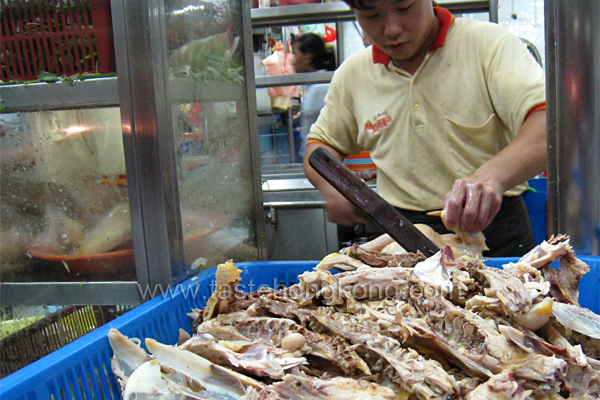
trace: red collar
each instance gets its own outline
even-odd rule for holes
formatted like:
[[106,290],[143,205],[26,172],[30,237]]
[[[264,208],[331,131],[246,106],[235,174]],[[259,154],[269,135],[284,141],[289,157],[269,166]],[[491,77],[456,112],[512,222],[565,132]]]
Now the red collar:
[[[443,46],[449,29],[455,19],[453,15],[446,9],[441,7],[433,7],[434,13],[440,22],[440,28],[438,35],[429,52],[431,53],[438,48]],[[388,65],[390,61],[390,57],[373,43],[372,48],[372,54],[373,62]]]

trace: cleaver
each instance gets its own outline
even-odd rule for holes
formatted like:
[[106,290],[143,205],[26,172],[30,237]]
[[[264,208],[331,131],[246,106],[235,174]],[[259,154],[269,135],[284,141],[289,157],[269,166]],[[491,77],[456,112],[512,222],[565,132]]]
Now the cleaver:
[[439,248],[409,221],[358,177],[323,147],[319,147],[312,152],[309,158],[309,165],[347,199],[370,219],[387,233],[406,250],[413,253],[420,251],[428,258],[438,252]]

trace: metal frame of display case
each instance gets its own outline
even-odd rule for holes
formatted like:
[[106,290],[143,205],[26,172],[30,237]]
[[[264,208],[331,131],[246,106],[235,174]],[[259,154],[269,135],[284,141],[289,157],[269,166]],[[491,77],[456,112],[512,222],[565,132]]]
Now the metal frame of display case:
[[[206,101],[241,101],[246,91],[247,110],[241,110],[240,120],[247,121],[251,134],[250,146],[254,194],[255,231],[260,260],[265,258],[265,253],[259,149],[257,122],[248,116],[256,114],[255,84],[253,74],[251,41],[244,39],[245,86],[219,84],[218,90],[211,85],[186,79],[169,77],[162,1],[135,2],[124,0],[111,0],[115,43],[118,77],[77,82],[73,85],[65,83],[17,85],[0,87],[0,95],[3,112],[29,111],[108,106],[120,106],[128,184],[131,220],[136,264],[137,281],[75,282],[0,282],[0,304],[19,305],[63,304],[138,304],[144,301],[141,288],[156,285],[168,287],[186,278],[181,220],[180,215],[171,108],[173,101],[199,100]],[[246,38],[251,37],[250,3],[242,0],[242,35]]]
[[[45,110],[85,106],[116,106],[120,103],[117,86],[117,78],[103,78],[80,82],[75,85],[65,83],[16,85],[0,88],[2,96],[0,103],[5,107],[4,112],[10,112],[36,110]],[[354,20],[354,16],[347,5],[342,2],[331,2],[305,5],[278,7],[251,10],[251,26],[255,28],[307,23],[330,22],[341,22]],[[256,88],[304,83],[303,84],[325,83],[331,80],[332,72],[317,72],[313,73],[304,73],[301,77],[292,75],[256,77]],[[454,13],[477,12],[489,12],[490,16],[489,21],[498,22],[498,0],[470,1],[442,3],[442,6]],[[185,82],[182,87],[182,91],[190,90],[189,83]],[[205,91],[220,96],[221,92]]]
[[[209,85],[178,78],[169,78],[166,63],[165,25],[160,0],[137,2],[122,0],[111,0],[114,37],[123,39],[115,41],[116,57],[119,74],[118,78],[99,78],[74,83],[46,83],[13,85],[0,87],[0,104],[4,113],[12,112],[119,106],[121,110],[136,263],[137,281],[51,282],[0,282],[0,304],[21,305],[65,304],[137,304],[142,302],[140,287],[156,284],[168,285],[184,278],[179,266],[184,265],[181,223],[177,199],[178,193],[173,147],[168,135],[157,135],[156,132],[172,132],[170,95],[182,100],[195,98],[199,92],[206,101],[230,101],[243,95],[239,87],[213,89]],[[252,45],[250,40],[244,40],[245,88],[247,95],[247,117],[252,135],[250,142],[254,187],[259,188],[255,191],[254,202],[259,258],[264,259],[266,255],[260,171],[260,164],[257,121],[249,117],[257,114],[254,88],[304,83],[329,82],[332,72],[306,73],[301,76],[287,75],[283,77],[254,77],[252,67]],[[252,37],[252,27],[294,24],[304,15],[314,23],[316,15],[322,15],[322,22],[340,22],[354,19],[345,3],[337,2],[266,9],[250,9],[250,2],[242,1],[243,33],[245,38]],[[497,21],[497,0],[484,1],[469,1],[441,4],[453,12],[490,12],[490,21]],[[167,90],[167,84],[171,84],[171,91]]]
[[[300,5],[255,9],[251,10],[252,28],[260,28],[277,26],[311,24],[320,23],[334,23],[353,21],[355,18],[349,6],[341,1],[336,2],[318,3],[307,5]],[[329,83],[334,72],[309,72],[309,73],[256,77],[256,87],[258,88],[304,84]],[[459,2],[443,2],[439,4],[453,13],[468,13],[489,12],[489,21],[498,23],[498,0],[468,1]]]

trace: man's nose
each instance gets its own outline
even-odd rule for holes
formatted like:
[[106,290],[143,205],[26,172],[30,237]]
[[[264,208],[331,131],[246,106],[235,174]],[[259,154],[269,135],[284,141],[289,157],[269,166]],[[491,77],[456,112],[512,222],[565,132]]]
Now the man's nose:
[[384,35],[391,38],[394,38],[402,34],[404,30],[404,22],[402,19],[402,17],[393,13],[390,13],[386,15],[385,22]]

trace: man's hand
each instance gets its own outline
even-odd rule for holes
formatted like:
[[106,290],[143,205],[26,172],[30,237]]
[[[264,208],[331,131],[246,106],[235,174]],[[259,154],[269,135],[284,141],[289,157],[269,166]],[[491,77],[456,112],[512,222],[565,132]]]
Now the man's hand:
[[318,147],[323,147],[331,153],[336,158],[342,162],[345,157],[343,154],[331,147],[322,143],[308,143],[304,158],[304,170],[307,177],[312,184],[319,190],[325,201],[324,208],[329,221],[336,224],[351,226],[357,223],[363,223],[367,222],[366,217],[341,194],[314,170],[310,165],[308,161],[311,153]]
[[459,228],[466,231],[479,232],[485,229],[492,221],[500,209],[503,193],[502,187],[496,182],[490,179],[478,179],[475,174],[455,181],[451,190],[446,196],[444,208],[446,212],[445,224],[448,229]]
[[480,232],[490,224],[500,208],[503,194],[508,190],[540,173],[546,169],[547,152],[546,147],[546,110],[541,110],[530,115],[509,145],[475,171],[473,175],[455,180],[451,190],[447,193],[445,201],[446,219],[445,224],[448,229],[458,227],[465,231]]
[[330,186],[329,188],[325,188],[321,193],[325,201],[324,210],[325,210],[328,221],[339,225],[352,226],[358,223],[368,223],[367,219],[359,210],[334,188]]

